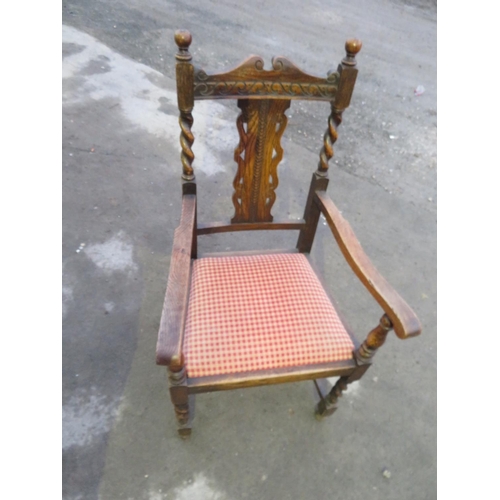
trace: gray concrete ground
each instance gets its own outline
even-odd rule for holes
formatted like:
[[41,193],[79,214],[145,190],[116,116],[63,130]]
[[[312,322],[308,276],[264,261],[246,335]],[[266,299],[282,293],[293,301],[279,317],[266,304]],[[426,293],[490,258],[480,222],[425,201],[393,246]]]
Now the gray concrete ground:
[[[245,4],[224,1],[90,0],[63,2],[63,496],[66,500],[163,499],[430,499],[436,497],[436,21],[433,3],[360,0],[298,3],[256,2]],[[193,35],[192,53],[197,64],[213,71],[240,61],[246,54],[259,53],[269,62],[273,55],[286,55],[306,70],[323,74],[341,61],[345,39],[355,35],[365,42],[358,59],[360,72],[351,107],[345,114],[330,173],[330,194],[349,220],[372,261],[415,310],[423,323],[423,335],[404,342],[391,335],[367,375],[344,395],[338,413],[319,424],[313,417],[314,393],[310,382],[197,396],[193,436],[187,443],[177,437],[174,415],[168,397],[165,371],[154,364],[155,343],[165,289],[173,232],[179,220],[180,167],[174,76],[174,29],[189,28]],[[231,212],[232,152],[237,142],[235,102],[199,104],[195,109],[195,168],[199,185],[200,220],[216,220]],[[328,105],[293,103],[283,142],[285,150],[274,214],[300,218],[328,114]],[[322,220],[312,256],[360,340],[379,319],[380,309],[350,272]],[[230,248],[294,246],[294,236],[277,234],[253,235],[202,237],[201,250],[214,251]],[[426,91],[416,98],[413,90],[421,84]]]

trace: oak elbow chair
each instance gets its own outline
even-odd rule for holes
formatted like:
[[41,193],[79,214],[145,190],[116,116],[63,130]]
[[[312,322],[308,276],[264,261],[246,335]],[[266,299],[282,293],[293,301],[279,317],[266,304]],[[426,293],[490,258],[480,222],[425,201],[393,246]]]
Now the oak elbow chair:
[[[350,227],[326,192],[328,181],[328,165],[344,110],[349,106],[357,74],[355,57],[361,48],[360,40],[350,39],[345,43],[346,55],[336,71],[322,77],[307,74],[284,57],[274,57],[271,69],[266,70],[261,57],[251,56],[229,72],[210,74],[193,66],[189,48],[192,38],[188,31],[179,30],[174,34],[177,47],[176,70],[182,168],[182,205],[180,225],[175,232],[168,282],[157,342],[156,363],[167,367],[171,398],[179,426],[179,434],[185,438],[192,432],[188,395],[199,393],[277,383],[340,377],[329,394],[322,394],[314,412],[319,419],[336,411],[338,398],[350,383],[359,379],[370,366],[373,356],[392,328],[401,339],[419,335],[421,327],[416,315],[372,265]],[[234,215],[228,222],[198,223],[195,178],[193,169],[192,132],[194,101],[204,99],[236,99],[241,111],[236,121],[240,139],[234,155],[237,166],[233,195]],[[298,221],[274,221],[271,212],[278,183],[277,167],[283,155],[280,140],[287,123],[286,111],[292,99],[328,101],[332,107],[317,170],[313,174],[303,218]],[[379,323],[360,345],[347,331],[308,260],[319,218],[323,214],[348,264],[383,310]],[[274,230],[299,230],[296,248],[287,252],[236,253],[197,258],[197,238],[202,235],[233,231]]]

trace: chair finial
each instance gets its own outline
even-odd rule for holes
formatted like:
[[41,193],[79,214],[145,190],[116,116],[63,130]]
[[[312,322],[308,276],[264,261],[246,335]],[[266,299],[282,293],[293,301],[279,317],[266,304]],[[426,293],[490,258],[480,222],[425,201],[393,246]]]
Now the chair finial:
[[362,46],[362,42],[358,39],[353,38],[347,40],[345,44],[346,56],[342,61],[343,64],[350,66],[355,66],[356,64],[355,57],[357,53],[361,50]]
[[192,41],[192,37],[191,33],[187,30],[183,29],[175,30],[174,38],[179,50],[176,55],[176,59],[180,61],[189,61],[193,58],[189,52],[189,47]]

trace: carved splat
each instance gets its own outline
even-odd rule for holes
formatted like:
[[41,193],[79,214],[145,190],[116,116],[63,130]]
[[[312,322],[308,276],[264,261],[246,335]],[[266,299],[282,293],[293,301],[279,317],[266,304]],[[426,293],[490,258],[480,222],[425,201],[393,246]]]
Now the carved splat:
[[275,191],[278,185],[277,167],[283,157],[283,150],[279,142],[287,124],[286,110],[290,105],[290,100],[238,100],[238,107],[242,110],[237,120],[237,126],[240,138],[239,144],[235,150],[234,158],[238,166],[238,170],[233,183],[234,188],[233,201],[235,212],[232,222],[272,222],[271,210],[276,198]]

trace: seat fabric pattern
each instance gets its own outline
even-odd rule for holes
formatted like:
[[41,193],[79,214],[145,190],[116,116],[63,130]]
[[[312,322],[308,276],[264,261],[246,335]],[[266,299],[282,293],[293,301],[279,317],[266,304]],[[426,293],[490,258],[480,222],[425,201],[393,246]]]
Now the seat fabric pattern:
[[188,377],[197,377],[254,371],[352,359],[353,342],[341,322],[331,302],[304,254],[268,254],[262,255],[201,258],[194,261],[189,304],[184,337],[184,350]]

